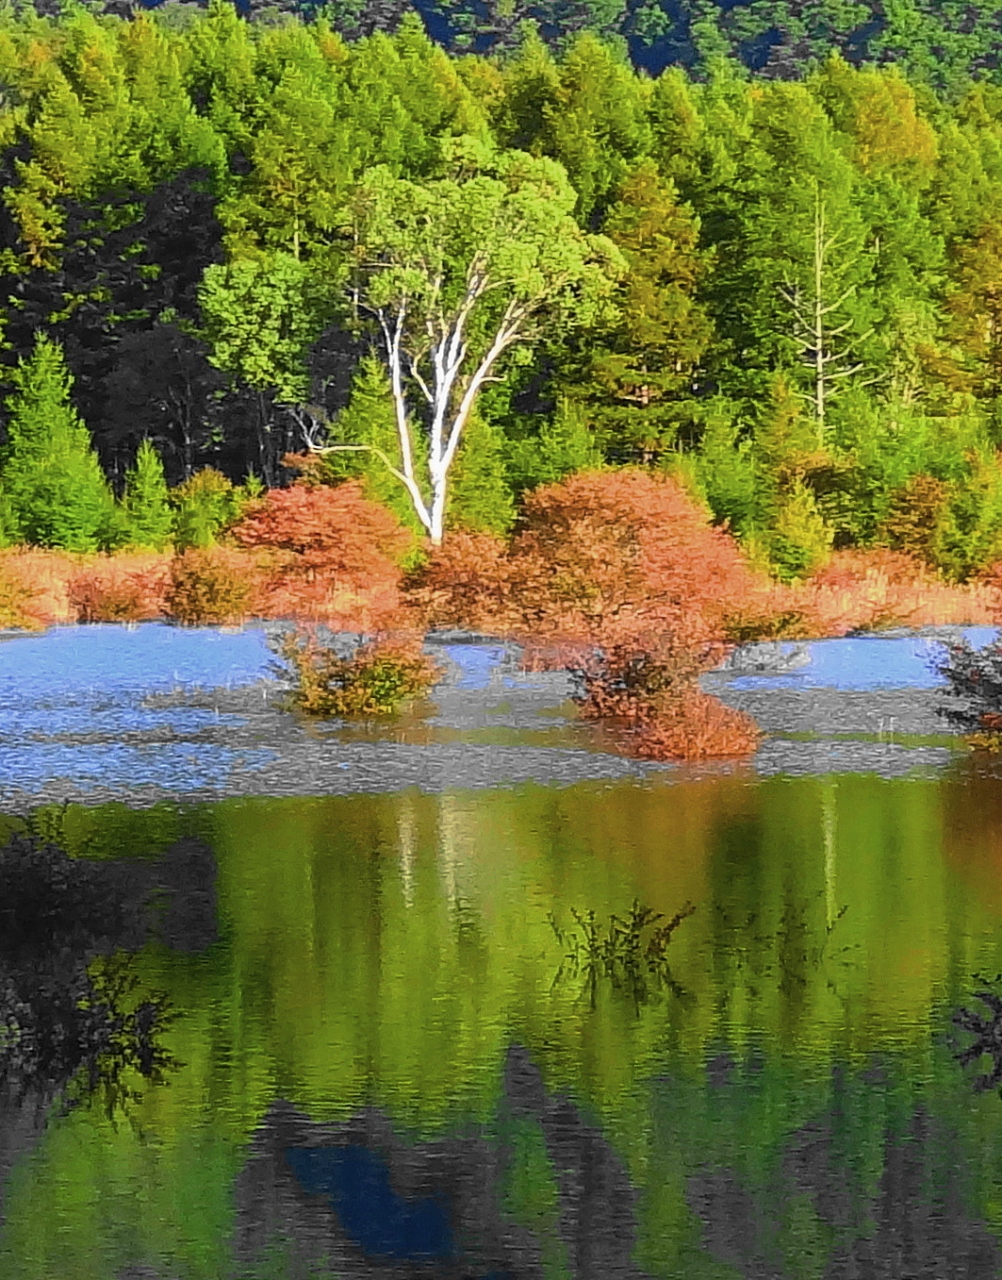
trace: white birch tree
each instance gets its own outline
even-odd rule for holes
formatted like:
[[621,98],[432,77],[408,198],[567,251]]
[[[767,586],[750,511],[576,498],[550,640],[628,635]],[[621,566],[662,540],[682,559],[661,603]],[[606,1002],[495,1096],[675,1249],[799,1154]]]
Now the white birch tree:
[[[463,174],[419,183],[397,178],[384,166],[369,171],[355,192],[345,233],[350,259],[350,301],[360,322],[369,321],[389,377],[398,433],[397,457],[371,446],[307,440],[314,451],[366,448],[377,454],[407,491],[431,543],[442,542],[450,471],[479,393],[488,382],[500,378],[506,360],[538,338],[545,324],[564,326],[593,323],[610,303],[614,282],[626,267],[619,252],[607,238],[584,233],[572,216],[576,196],[560,164],[513,151],[471,162],[474,150],[467,145]],[[424,433],[424,448],[417,448],[418,431]]]

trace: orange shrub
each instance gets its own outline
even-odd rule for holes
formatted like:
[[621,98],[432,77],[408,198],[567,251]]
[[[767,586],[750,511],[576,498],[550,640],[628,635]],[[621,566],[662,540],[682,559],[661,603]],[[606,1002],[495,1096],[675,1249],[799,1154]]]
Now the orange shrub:
[[722,642],[725,615],[753,590],[758,581],[728,531],[710,526],[708,515],[675,479],[632,470],[581,472],[561,482],[536,489],[526,500],[524,530],[514,539],[511,556],[512,593],[527,629],[537,634],[576,636],[604,643],[669,632],[688,645]]
[[457,531],[447,534],[440,546],[432,548],[425,563],[411,575],[407,584],[408,598],[426,628],[459,626],[473,630],[504,633],[515,623],[511,599],[509,567],[506,544],[490,533]]
[[752,718],[698,689],[691,689],[661,708],[656,715],[641,722],[633,738],[633,749],[639,757],[655,760],[701,760],[711,758],[733,758],[753,754],[763,736]]
[[970,586],[982,593],[987,611],[990,615],[988,621],[994,625],[1002,625],[1002,561],[989,565]]
[[258,550],[264,580],[259,600],[261,612],[268,616],[296,617],[362,631],[389,626],[398,620],[402,609],[399,591],[402,574],[400,562],[412,547],[412,535],[384,508],[362,497],[360,484],[353,482],[334,487],[297,484],[285,490],[274,489],[231,530],[232,538],[242,547]]
[[766,582],[752,571],[728,531],[710,526],[708,514],[674,478],[630,470],[582,472],[534,491],[526,498],[523,526],[506,555],[498,540],[482,535],[451,535],[417,575],[412,597],[431,624],[451,623],[516,635],[529,641],[528,656],[534,667],[566,666],[579,678],[577,699],[585,716],[611,722],[625,748],[658,758],[743,754],[754,749],[759,737],[753,722],[698,691],[698,675],[725,655],[727,618]]
[[206,548],[191,548],[174,557],[170,563],[166,605],[170,618],[184,625],[240,624],[251,613],[256,593],[259,587],[259,572],[254,557],[231,548],[214,546]]
[[576,697],[586,718],[600,719],[619,731],[618,740],[633,754],[659,760],[741,756],[753,753],[762,735],[751,718],[698,689],[698,675],[705,665],[700,652],[663,638],[646,648],[624,645],[593,651],[574,672],[578,686]]
[[143,554],[131,553],[114,556],[101,556],[76,570],[68,583],[68,597],[79,622],[128,622],[148,620],[162,616],[166,609],[166,595],[169,577],[169,557],[157,553]]

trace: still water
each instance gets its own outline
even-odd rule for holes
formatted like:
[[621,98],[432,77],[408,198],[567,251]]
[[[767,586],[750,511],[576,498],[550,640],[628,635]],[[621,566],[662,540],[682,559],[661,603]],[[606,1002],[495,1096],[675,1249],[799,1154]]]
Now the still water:
[[[44,1125],[30,1098],[3,1102],[1,1272],[5,1280],[283,1280],[294,1277],[371,1277],[787,1280],[991,1277],[1002,1275],[1002,1099],[972,1082],[991,1062],[958,1063],[970,1036],[950,1028],[954,1011],[975,1006],[976,975],[1002,971],[1002,784],[960,765],[939,779],[733,777],[289,800],[231,800],[205,807],[77,807],[37,814],[34,828],[79,856],[146,863],[177,847],[205,851],[199,927],[169,929],[125,960],[137,993],[163,992],[177,1016],[162,1036],[173,1061],[159,1085],[135,1079],[137,1097],[100,1094]],[[669,918],[691,903],[659,957],[623,943],[623,962],[589,963],[583,929],[627,916],[636,901]]]

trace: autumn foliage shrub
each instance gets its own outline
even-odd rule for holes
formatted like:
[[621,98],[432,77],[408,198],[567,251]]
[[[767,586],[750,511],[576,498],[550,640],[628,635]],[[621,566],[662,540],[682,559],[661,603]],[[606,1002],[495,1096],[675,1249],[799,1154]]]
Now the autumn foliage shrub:
[[710,526],[707,513],[674,478],[629,470],[581,472],[561,482],[539,488],[526,498],[524,527],[514,541],[511,554],[511,591],[526,628],[537,634],[576,636],[603,643],[624,642],[635,636],[670,633],[688,646],[722,644],[724,619],[757,583],[735,540],[723,529]]
[[752,719],[699,689],[698,677],[705,666],[699,651],[674,644],[668,637],[645,648],[623,645],[591,652],[581,666],[573,671],[577,686],[575,697],[585,718],[599,719],[606,723],[630,752],[644,758],[660,760],[742,756],[754,752],[762,736]]
[[131,554],[115,556],[101,556],[78,569],[68,581],[68,596],[78,622],[137,622],[161,617],[166,610],[166,597],[169,579],[168,557],[156,554],[144,555]]
[[489,533],[458,531],[447,534],[440,546],[431,548],[424,563],[409,576],[407,583],[409,601],[425,628],[452,627],[503,634],[518,626],[518,614],[512,600],[508,550],[503,540]]
[[[558,483],[541,486],[525,498],[521,528],[506,552],[500,541],[485,535],[453,534],[430,553],[427,563],[412,579],[410,594],[427,625],[460,625],[523,639],[532,666],[566,666],[576,674],[582,715],[617,725],[623,745],[661,759],[679,755],[740,754],[753,748],[758,736],[751,722],[701,694],[697,678],[727,652],[727,619],[764,581],[752,571],[730,533],[710,525],[708,514],[675,479],[634,469],[582,471]],[[691,734],[685,731],[689,712],[695,713]]]
[[801,633],[810,636],[838,636],[854,630],[874,630],[887,627],[990,623],[996,614],[998,594],[989,583],[952,584],[942,581],[924,564],[904,552],[878,549],[837,551],[826,566],[804,583],[790,589],[788,600],[802,614]]
[[384,636],[363,643],[347,656],[320,642],[312,632],[300,630],[284,638],[280,652],[293,672],[294,684],[291,700],[294,706],[308,715],[320,717],[372,717],[398,713],[409,701],[427,691],[439,676],[439,669],[421,650],[419,636]]
[[402,608],[400,596],[401,561],[412,548],[412,535],[384,508],[364,498],[359,483],[352,482],[334,487],[298,484],[286,489],[273,489],[231,529],[232,537],[239,546],[256,552],[264,575],[258,605],[263,616],[322,621],[332,626],[363,630],[382,630],[400,621]]
[[258,572],[254,557],[231,548],[216,546],[204,548],[189,548],[171,560],[165,606],[170,617],[183,625],[231,625],[244,621],[251,611],[258,586]]
[[697,677],[721,659],[726,651],[728,618],[760,583],[730,534],[709,524],[708,514],[674,478],[627,470],[579,473],[562,482],[536,490],[526,501],[525,526],[514,542],[511,558],[511,590],[525,626],[537,635],[591,645],[576,673],[582,715],[607,722],[630,752],[655,759],[742,755],[754,750],[760,735],[751,720],[700,691]]

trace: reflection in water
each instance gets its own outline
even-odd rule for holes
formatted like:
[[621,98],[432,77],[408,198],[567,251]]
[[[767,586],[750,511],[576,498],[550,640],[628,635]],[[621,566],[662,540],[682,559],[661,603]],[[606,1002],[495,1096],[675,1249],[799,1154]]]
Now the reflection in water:
[[[511,1045],[504,1064],[502,1094],[493,1123],[458,1135],[415,1144],[398,1136],[389,1117],[374,1107],[363,1110],[342,1126],[317,1125],[285,1103],[274,1104],[252,1143],[250,1158],[237,1181],[238,1225],[236,1252],[241,1265],[253,1269],[263,1258],[281,1256],[291,1276],[326,1266],[337,1276],[382,1279],[405,1274],[435,1275],[436,1280],[535,1280],[568,1275],[585,1280],[644,1280],[632,1257],[637,1238],[637,1194],[623,1163],[597,1125],[587,1123],[570,1098],[549,1092],[525,1048]],[[400,1264],[433,1264],[433,1271],[400,1271]]]
[[180,841],[156,864],[89,862],[71,858],[61,848],[32,834],[14,833],[0,850],[0,1179],[18,1153],[36,1141],[54,1101],[63,1115],[85,1102],[98,1101],[108,1119],[143,1099],[137,1083],[161,1085],[181,1063],[163,1046],[163,1035],[175,1016],[166,994],[146,989],[135,972],[132,956],[152,932],[183,950],[202,946],[215,935],[214,868],[209,848],[194,841]]
[[[968,1203],[970,1179],[955,1130],[921,1103],[902,1115],[890,1112],[869,1136],[880,1163],[877,1179],[859,1143],[860,1103],[885,1098],[891,1082],[884,1070],[871,1068],[852,1081],[842,1067],[835,1067],[831,1081],[831,1105],[786,1136],[777,1159],[759,1182],[733,1168],[705,1167],[687,1179],[687,1202],[702,1224],[702,1245],[713,1258],[747,1280],[785,1280],[808,1275],[831,1280],[968,1280],[998,1276],[1002,1267],[1002,1249],[996,1236],[971,1215]],[[737,1082],[726,1072],[717,1087]]]
[[[185,1065],[134,1105],[136,1126],[110,1124],[98,1107],[77,1107],[38,1135],[23,1131],[7,1184],[0,1256],[2,1280],[298,1280],[320,1276],[450,1279],[656,1277],[660,1280],[900,1280],[913,1276],[993,1280],[1002,1274],[1002,1104],[993,1091],[974,1092],[944,1039],[953,1009],[974,1007],[969,974],[1002,971],[1000,859],[997,782],[959,772],[952,779],[885,782],[875,778],[707,781],[260,801],[149,811],[69,808],[58,840],[141,897],[161,885],[155,939],[129,959],[141,992],[164,991],[184,1016],[165,1029],[162,1046]],[[645,974],[651,998],[639,1000],[626,977],[553,981],[568,952],[550,926],[572,918],[626,921],[644,905],[665,917],[640,929],[637,949],[687,901],[697,908],[670,935],[671,976],[686,998]]]

